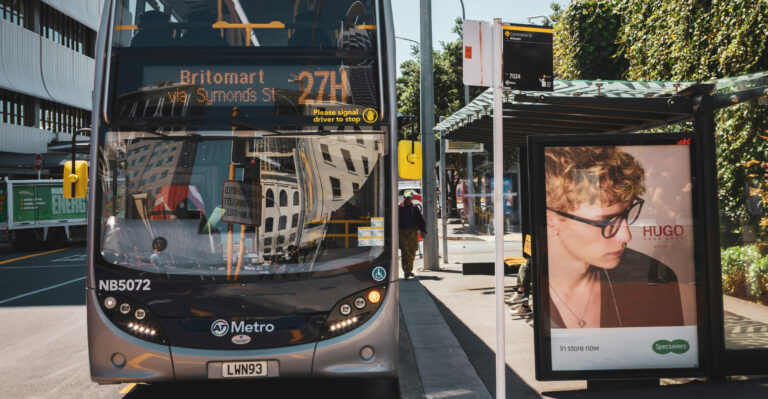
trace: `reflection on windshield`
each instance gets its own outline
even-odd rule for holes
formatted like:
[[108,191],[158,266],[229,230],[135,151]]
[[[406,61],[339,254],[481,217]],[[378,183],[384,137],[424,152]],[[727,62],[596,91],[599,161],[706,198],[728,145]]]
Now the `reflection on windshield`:
[[186,274],[236,277],[247,275],[301,273],[367,265],[384,252],[384,180],[381,135],[335,136],[303,138],[271,138],[240,140],[166,140],[158,137],[142,138],[124,133],[107,133],[100,170],[100,187],[103,192],[101,254],[109,263],[142,271],[172,275]]
[[372,0],[299,0],[277,1],[207,0],[157,0],[149,1],[123,0],[118,2],[115,18],[116,24],[115,45],[121,47],[241,47],[246,46],[308,48],[373,51],[375,42],[374,34],[376,27]]

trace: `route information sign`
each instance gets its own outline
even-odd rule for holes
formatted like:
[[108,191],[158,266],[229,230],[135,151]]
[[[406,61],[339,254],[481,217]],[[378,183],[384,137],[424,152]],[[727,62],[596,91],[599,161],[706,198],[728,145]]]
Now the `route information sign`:
[[252,226],[260,226],[261,216],[261,186],[258,184],[250,184],[242,182],[229,180],[224,182],[223,187],[222,202],[222,206],[224,213],[221,220],[226,223],[247,225]]

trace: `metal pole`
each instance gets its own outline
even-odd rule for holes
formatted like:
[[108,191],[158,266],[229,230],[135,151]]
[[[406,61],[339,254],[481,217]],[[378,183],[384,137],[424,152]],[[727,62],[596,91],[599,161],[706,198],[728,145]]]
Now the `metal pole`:
[[447,185],[446,160],[446,141],[441,136],[440,143],[440,188],[441,192],[440,199],[440,204],[442,224],[442,241],[443,251],[442,249],[443,258],[442,263],[445,264],[449,263],[448,256],[447,224],[448,210],[446,206],[446,196],[448,192]]
[[427,227],[427,233],[424,239],[424,269],[429,270],[439,270],[436,205],[435,158],[435,139],[433,130],[435,121],[434,104],[434,76],[432,42],[431,5],[431,0],[421,0],[421,38],[420,52],[421,62],[420,85],[421,102],[420,106],[423,159],[423,172],[422,187],[423,209]]
[[493,198],[495,241],[495,283],[497,342],[496,351],[496,399],[505,399],[505,344],[504,293],[504,230],[503,217],[504,213],[503,184],[503,140],[502,65],[502,30],[501,19],[497,18],[493,22],[493,148],[494,180]]
[[[469,104],[469,86],[465,85],[464,88],[465,106]],[[463,0],[459,0],[461,5],[462,11],[462,21],[466,20],[465,9],[465,8]]]

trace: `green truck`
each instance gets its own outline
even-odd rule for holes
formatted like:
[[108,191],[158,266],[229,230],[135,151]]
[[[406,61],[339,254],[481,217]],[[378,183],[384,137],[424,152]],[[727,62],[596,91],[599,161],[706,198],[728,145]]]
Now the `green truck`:
[[41,247],[55,248],[64,245],[67,241],[84,240],[86,236],[88,199],[66,199],[63,195],[63,180],[10,180],[0,181],[0,242],[10,242],[16,250],[31,250]]

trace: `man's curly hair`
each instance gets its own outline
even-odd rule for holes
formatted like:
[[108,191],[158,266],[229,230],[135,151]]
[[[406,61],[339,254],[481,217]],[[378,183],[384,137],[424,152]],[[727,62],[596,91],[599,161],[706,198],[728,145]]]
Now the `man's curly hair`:
[[595,205],[607,207],[620,202],[630,202],[645,194],[644,175],[644,167],[631,155],[612,146],[596,147],[550,147],[545,150],[546,202],[548,209],[564,212],[571,212],[584,205]]

